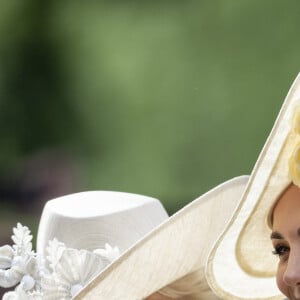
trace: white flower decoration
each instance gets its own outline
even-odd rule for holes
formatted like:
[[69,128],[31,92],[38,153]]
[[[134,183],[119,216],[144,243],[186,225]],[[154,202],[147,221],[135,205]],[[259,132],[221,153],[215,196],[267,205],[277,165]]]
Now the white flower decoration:
[[6,245],[0,248],[0,286],[7,288],[12,287],[19,283],[22,279],[24,275],[28,273],[32,273],[35,268],[34,255],[32,251],[32,242],[31,244],[32,237],[28,228],[18,223],[16,227],[13,230],[14,234],[11,239],[16,243],[13,246],[13,247]]
[[0,286],[7,288],[11,287],[17,284],[21,279],[23,274],[22,269],[16,264],[17,260],[13,258],[15,254],[13,248],[7,245],[0,247]]
[[44,292],[44,299],[70,299],[76,294],[94,277],[106,266],[102,259],[98,256],[87,250],[82,250],[68,249],[67,247],[64,251],[55,267],[54,272],[49,275],[46,275],[42,280],[42,289]]
[[32,237],[28,228],[19,224],[13,229],[14,235],[11,237],[14,243],[13,247],[6,245],[0,248],[0,287],[10,287],[17,285],[14,291],[6,292],[3,297],[4,300],[57,300],[62,299],[67,300],[73,297],[92,279],[121,254],[118,247],[112,247],[106,243],[104,249],[98,249],[93,252],[85,250],[80,250],[68,248],[62,243],[55,239],[48,243],[46,258],[38,256],[33,250],[31,242]]
[[22,287],[22,285],[19,285],[15,290],[15,291],[8,292],[4,294],[3,299],[4,300],[30,300],[29,296],[24,290]]
[[117,259],[120,255],[120,251],[118,247],[111,247],[107,242],[105,245],[105,249],[97,249],[93,251],[94,253],[99,255],[107,259],[110,263]]
[[17,227],[13,228],[13,232],[14,234],[12,237],[13,242],[15,243],[13,246],[16,255],[22,256],[30,254],[34,254],[32,252],[32,242],[31,244],[32,239],[32,235],[30,235],[30,231],[27,226],[23,226],[19,223],[17,223]]
[[52,239],[54,240],[48,242],[48,246],[46,249],[48,254],[46,257],[46,261],[49,265],[49,269],[50,267],[53,271],[54,270],[56,265],[60,259],[64,251],[65,249],[66,251],[66,247],[64,243],[60,242],[56,239]]
[[12,247],[8,245],[7,245],[0,247],[0,268],[3,269],[10,268],[11,266],[14,255],[14,251]]
[[2,299],[5,300],[42,300],[43,298],[43,296],[41,292],[40,291],[26,292],[22,283],[16,287],[15,291],[12,291],[5,293]]

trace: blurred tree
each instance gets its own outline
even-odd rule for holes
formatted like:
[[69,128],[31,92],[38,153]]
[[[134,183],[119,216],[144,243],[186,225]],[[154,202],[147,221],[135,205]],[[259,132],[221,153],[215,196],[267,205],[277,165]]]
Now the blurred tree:
[[27,1],[26,6],[18,3],[18,9],[14,6],[14,15],[12,12],[11,27],[15,24],[11,30],[19,31],[19,35],[9,41],[0,49],[1,65],[1,88],[0,133],[2,143],[0,161],[1,169],[11,166],[15,161],[40,149],[67,146],[71,139],[78,134],[79,124],[76,113],[73,109],[67,92],[64,88],[64,82],[61,71],[61,64],[59,58],[59,50],[55,46],[48,33],[49,29],[49,11],[54,1],[39,2],[35,1]]
[[82,163],[87,177],[82,189],[102,189],[121,190],[151,195],[161,199],[171,213],[216,184],[234,176],[250,172],[269,131],[287,90],[298,71],[300,42],[297,38],[300,4],[293,0],[287,5],[280,0],[216,1],[104,1],[29,1],[25,2],[2,0],[0,12],[0,88],[0,127],[1,139],[0,168],[4,170],[19,165],[26,157],[45,148],[61,147]]

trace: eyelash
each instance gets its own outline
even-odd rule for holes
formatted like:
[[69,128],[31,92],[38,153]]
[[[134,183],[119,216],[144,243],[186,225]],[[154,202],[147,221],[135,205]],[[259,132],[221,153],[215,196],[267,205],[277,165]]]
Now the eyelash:
[[282,245],[277,245],[279,246],[276,246],[274,250],[271,252],[275,255],[278,255],[279,257],[282,256],[288,252],[289,252],[290,248],[286,246]]

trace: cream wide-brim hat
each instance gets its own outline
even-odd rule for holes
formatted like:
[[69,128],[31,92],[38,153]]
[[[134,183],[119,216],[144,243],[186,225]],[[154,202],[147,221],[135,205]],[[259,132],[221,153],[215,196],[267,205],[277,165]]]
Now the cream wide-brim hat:
[[182,277],[195,271],[199,271],[199,279],[203,281],[197,299],[216,299],[207,284],[204,271],[209,253],[214,243],[231,217],[240,199],[248,179],[247,175],[227,181],[196,199],[172,216],[135,244],[86,286],[74,299],[96,300],[141,300]]
[[278,258],[271,254],[273,249],[270,238],[271,231],[267,223],[268,214],[281,194],[291,183],[289,172],[289,161],[295,147],[299,140],[299,135],[293,129],[294,114],[300,103],[300,75],[298,75],[291,88],[285,100],[272,130],[256,163],[239,206],[228,226],[216,244],[209,258],[207,269],[207,276],[210,286],[221,299],[283,299],[284,297],[278,290],[275,278]]

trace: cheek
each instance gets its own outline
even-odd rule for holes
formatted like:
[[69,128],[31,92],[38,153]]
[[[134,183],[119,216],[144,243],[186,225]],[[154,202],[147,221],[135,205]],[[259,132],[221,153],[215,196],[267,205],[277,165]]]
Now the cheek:
[[285,269],[285,267],[279,265],[277,270],[276,277],[277,285],[280,291],[286,296],[288,296],[288,288],[286,284],[284,283],[283,278],[284,273]]

